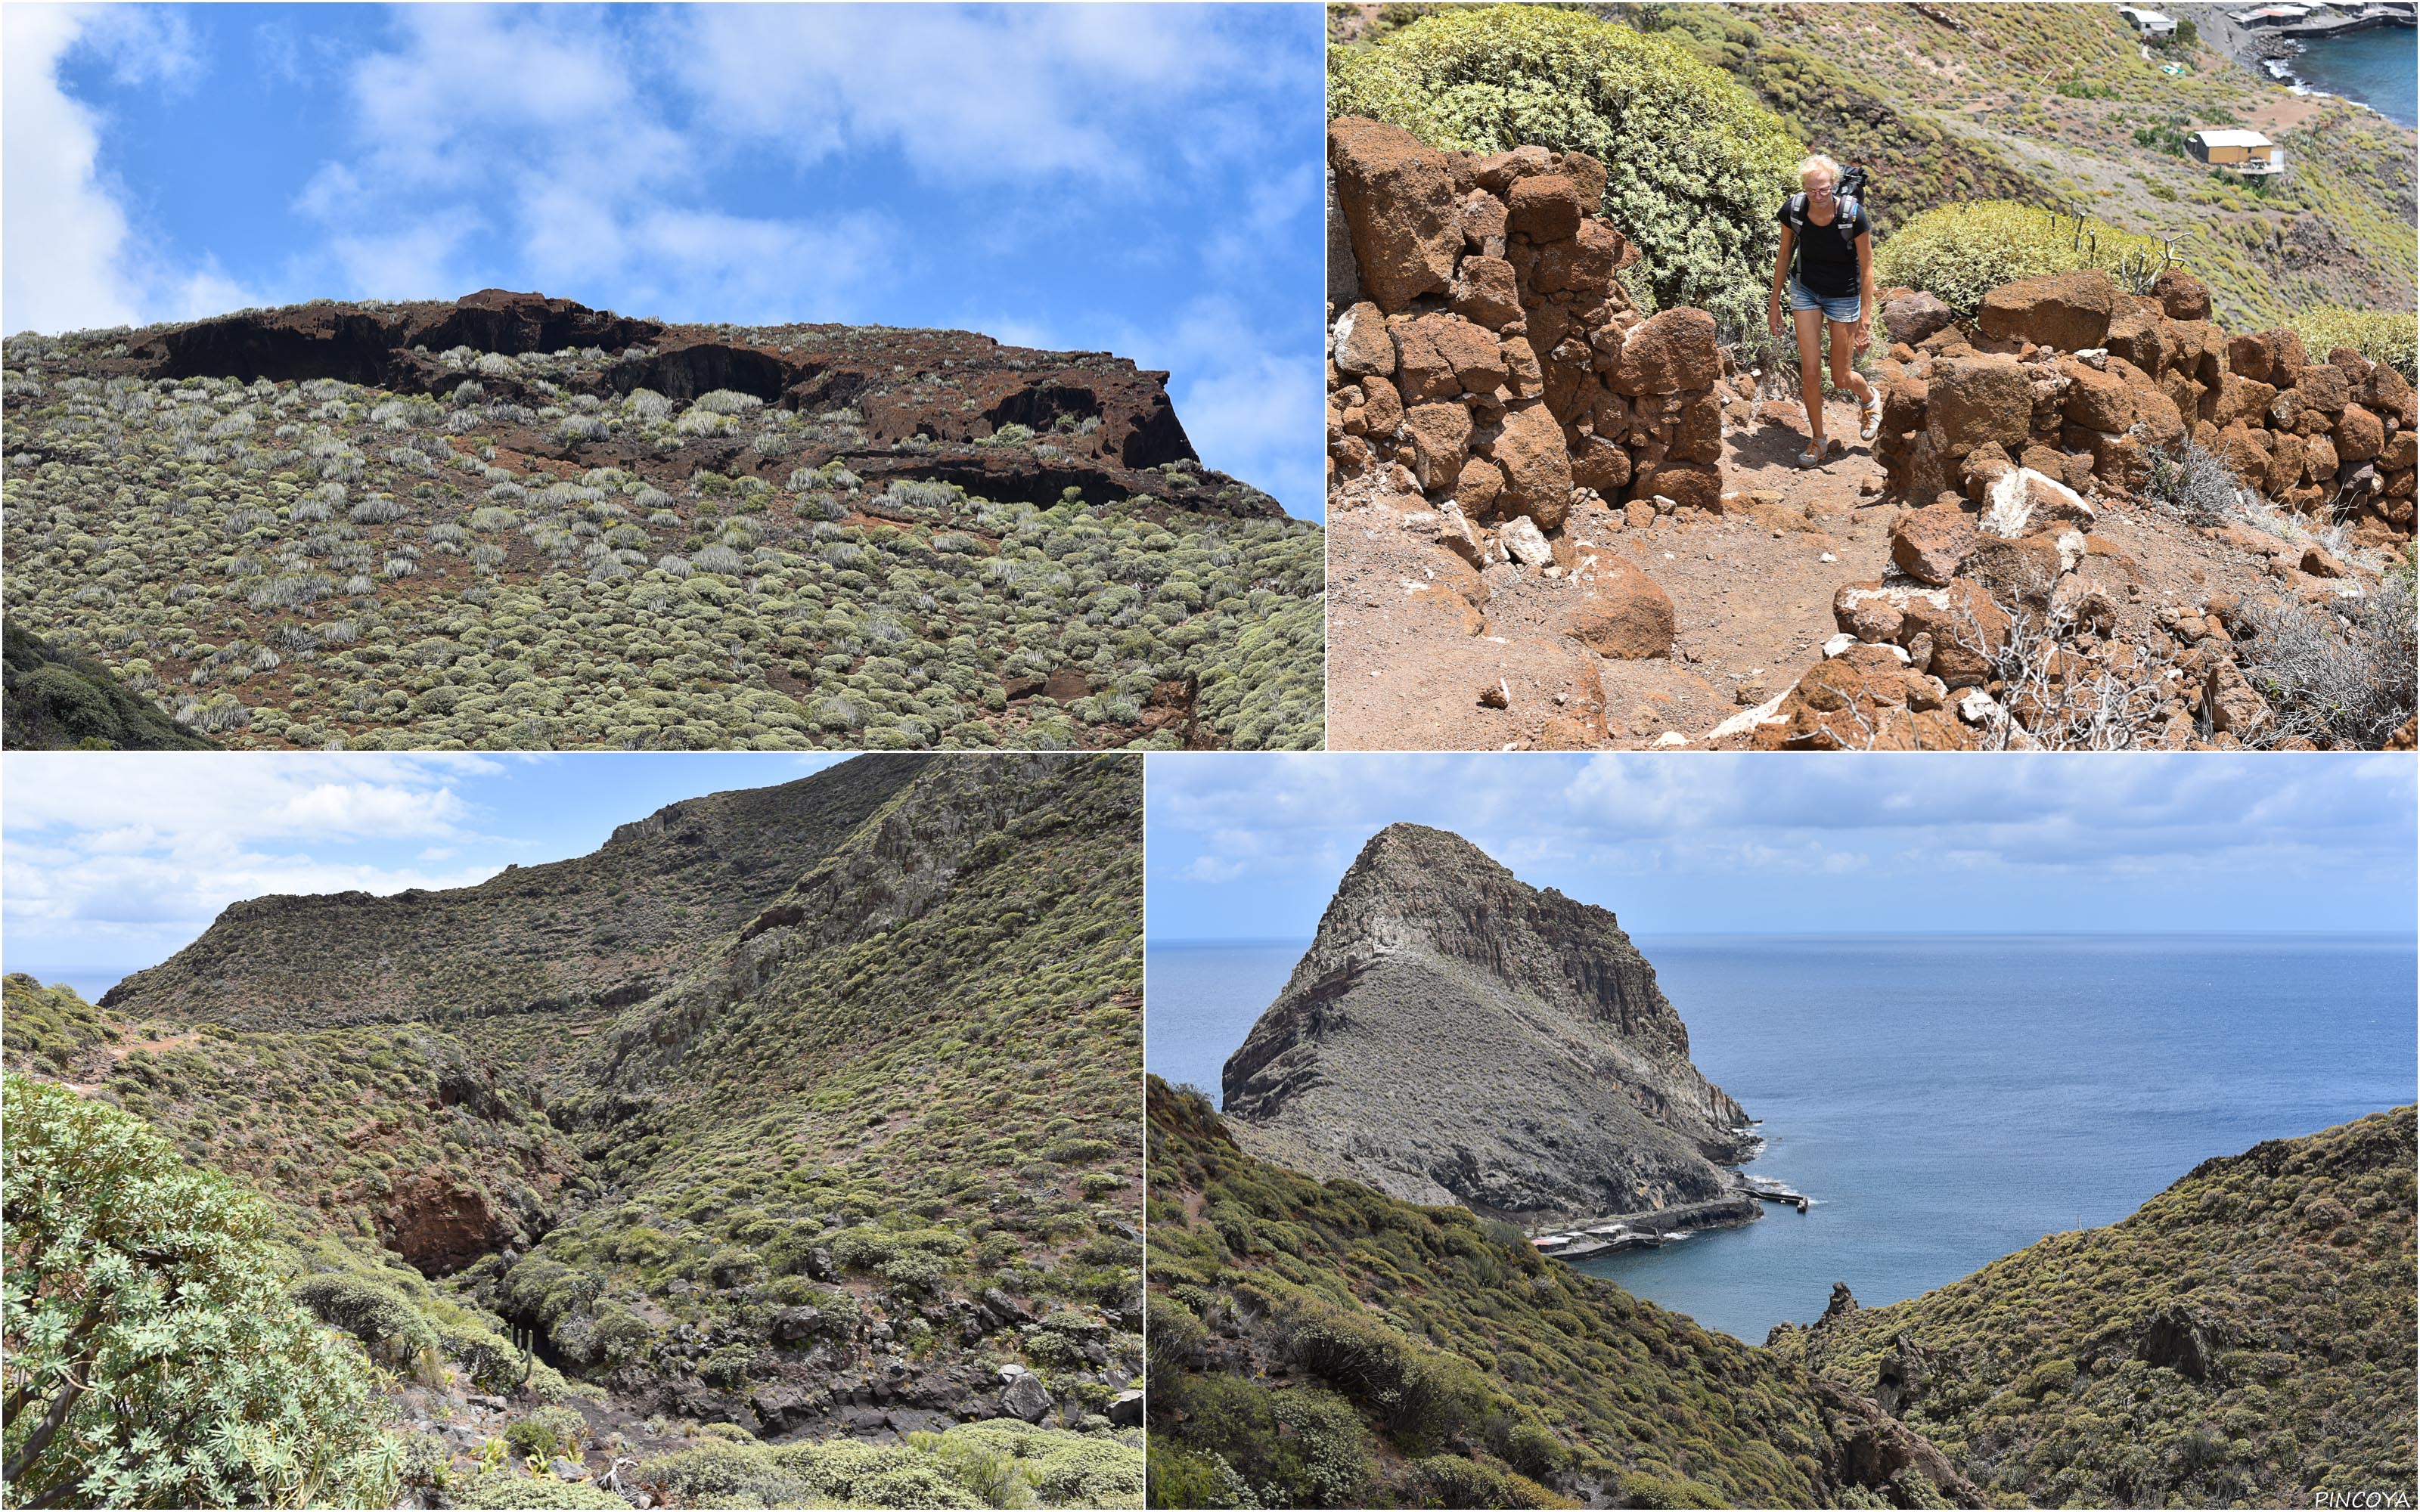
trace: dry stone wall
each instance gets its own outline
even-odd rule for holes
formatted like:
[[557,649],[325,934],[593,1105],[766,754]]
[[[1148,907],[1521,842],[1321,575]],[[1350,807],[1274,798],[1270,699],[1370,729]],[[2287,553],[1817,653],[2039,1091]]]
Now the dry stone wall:
[[2228,462],[2246,486],[2298,515],[2334,514],[2347,522],[2355,544],[2390,547],[2414,534],[2415,393],[2399,373],[2342,347],[2322,356],[2306,352],[2295,332],[2282,329],[2231,335],[2211,320],[2209,293],[2195,278],[2172,269],[2148,296],[2128,296],[2097,270],[2022,280],[1986,295],[1971,335],[1920,295],[1886,302],[1883,316],[1897,344],[1884,371],[1885,423],[1875,446],[1892,491],[1919,505],[1982,500],[2009,466],[2026,468],[2072,488],[2123,498],[2141,489],[2150,473],[2152,450],[2174,450],[2188,437]]
[[1331,488],[1373,475],[1396,492],[1423,494],[1442,518],[1445,543],[1475,565],[1493,560],[1551,566],[1569,511],[1591,498],[1657,509],[1719,510],[1723,364],[1711,315],[1684,307],[1641,316],[1615,276],[1639,255],[1621,232],[1597,215],[1606,172],[1595,159],[1529,147],[1494,155],[1432,150],[1403,130],[1361,118],[1331,121],[1329,424]]

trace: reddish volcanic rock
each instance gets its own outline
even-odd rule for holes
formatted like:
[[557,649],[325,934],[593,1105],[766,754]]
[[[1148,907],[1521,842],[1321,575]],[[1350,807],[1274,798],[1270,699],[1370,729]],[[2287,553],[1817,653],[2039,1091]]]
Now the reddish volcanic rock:
[[[431,355],[462,346],[507,356],[596,347],[621,360],[565,382],[566,392],[615,399],[643,387],[684,402],[719,389],[752,394],[774,409],[816,411],[853,407],[862,417],[862,440],[760,458],[745,440],[699,439],[668,462],[639,442],[607,439],[560,447],[582,467],[616,466],[650,478],[674,467],[683,482],[696,468],[783,480],[795,470],[838,459],[876,488],[894,477],[951,482],[985,497],[1051,504],[1070,486],[1095,504],[1140,495],[1192,510],[1277,517],[1276,502],[1217,473],[1200,474],[1216,486],[1187,486],[1159,470],[1167,463],[1199,461],[1166,392],[1167,376],[1103,352],[1055,352],[1012,347],[975,332],[821,324],[785,328],[786,349],[706,328],[628,317],[537,294],[488,289],[462,299],[365,309],[328,303],[248,312],[160,329],[124,355],[94,364],[102,376],[294,380],[326,377],[411,394],[451,392],[464,377]],[[1013,423],[1045,433],[1062,455],[1047,459],[1023,449],[976,445]],[[548,402],[516,376],[479,376],[489,400]],[[892,449],[921,436],[923,450]]]

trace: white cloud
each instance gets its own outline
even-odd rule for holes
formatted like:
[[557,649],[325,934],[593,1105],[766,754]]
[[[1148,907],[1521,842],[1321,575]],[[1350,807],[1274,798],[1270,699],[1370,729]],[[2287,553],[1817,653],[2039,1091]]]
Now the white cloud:
[[923,176],[969,184],[1069,174],[1116,180],[1141,171],[1129,136],[1140,122],[1156,119],[1243,60],[1212,12],[1194,7],[1065,5],[959,8],[876,6],[695,8],[675,13],[676,76],[735,131],[778,139],[797,161],[809,165],[845,149],[896,148]]
[[879,214],[842,209],[811,218],[750,215],[691,202],[713,167],[732,147],[729,114],[755,107],[719,96],[694,123],[676,124],[663,74],[680,41],[659,28],[616,29],[601,14],[555,9],[513,13],[471,7],[401,8],[390,45],[353,60],[347,74],[354,143],[322,164],[294,199],[295,209],[327,229],[327,255],[353,294],[389,298],[454,297],[482,283],[504,282],[675,319],[833,319],[858,310],[866,289],[892,277],[896,238]]
[[12,752],[0,806],[11,841],[30,835],[91,837],[133,836],[141,843],[183,853],[281,840],[372,840],[456,836],[470,810],[454,787],[460,778],[501,770],[499,759],[480,756],[294,755],[269,760],[239,754],[122,753],[98,759],[79,753]]
[[0,9],[0,182],[5,182],[5,234],[0,236],[0,325],[11,333],[32,330],[51,332],[136,324],[240,306],[256,301],[209,259],[184,268],[131,222],[120,189],[101,169],[101,116],[66,92],[59,72],[69,55],[84,49],[104,59],[118,83],[173,90],[188,86],[200,69],[183,17],[153,7],[11,4]]
[[469,886],[496,873],[503,862],[464,856],[476,814],[460,791],[466,779],[503,771],[503,760],[475,756],[291,755],[18,752],[8,756],[0,804],[8,842],[0,857],[0,887],[13,969],[37,955],[47,967],[149,964],[189,941],[228,904],[250,897],[356,889],[375,893]]
[[1768,871],[1850,877],[1912,863],[2086,875],[2184,870],[2289,876],[2374,868],[2383,876],[2408,871],[2416,832],[2412,764],[2392,756],[2293,759],[2003,757],[1980,760],[1878,756],[1823,763],[1718,755],[1644,757],[1359,756],[1342,753],[1276,763],[1154,758],[1150,819],[1156,832],[1183,831],[1215,863],[1184,874],[1193,881],[1251,884],[1297,873],[1307,856],[1348,858],[1379,827],[1404,819],[1451,828],[1512,862],[1641,865],[1704,875]]

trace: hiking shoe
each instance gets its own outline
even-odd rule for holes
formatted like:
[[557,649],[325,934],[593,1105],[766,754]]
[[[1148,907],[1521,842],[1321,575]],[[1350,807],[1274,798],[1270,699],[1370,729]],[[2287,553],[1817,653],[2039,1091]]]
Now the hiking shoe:
[[1800,454],[1797,460],[1800,467],[1810,468],[1818,466],[1825,459],[1827,449],[1823,443],[1810,443],[1808,448]]
[[1879,393],[1873,393],[1863,407],[1863,422],[1861,429],[1861,440],[1870,443],[1878,433],[1883,418],[1883,400]]

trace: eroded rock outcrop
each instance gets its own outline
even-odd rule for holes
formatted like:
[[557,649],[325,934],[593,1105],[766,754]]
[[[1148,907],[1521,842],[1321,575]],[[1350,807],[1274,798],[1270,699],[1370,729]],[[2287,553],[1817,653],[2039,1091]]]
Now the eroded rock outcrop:
[[616,828],[604,847],[583,857],[507,871],[473,887],[376,896],[362,892],[253,898],[229,906],[202,936],[163,964],[131,975],[102,996],[102,1005],[128,1016],[202,1017],[245,1028],[290,1028],[638,1003],[690,968],[717,935],[747,924],[791,889],[806,866],[926,771],[930,756],[870,756],[798,782],[687,799]]
[[1415,825],[1394,825],[1372,839],[1340,885],[1311,949],[1223,1072],[1228,1125],[1256,1154],[1315,1175],[1350,1177],[1398,1197],[1531,1221],[1659,1211],[1690,1204],[1732,1204],[1734,1218],[1756,1211],[1722,1165],[1753,1149],[1741,1107],[1690,1064],[1686,1029],[1611,912],[1526,885],[1460,836]]
[[[752,395],[772,409],[851,412],[856,435],[775,456],[757,456],[744,441],[703,440],[684,447],[669,467],[682,480],[698,468],[778,481],[798,468],[839,461],[876,488],[896,477],[952,483],[984,498],[1053,503],[1071,486],[1091,503],[1143,497],[1197,511],[1274,518],[1283,514],[1273,500],[1222,474],[1203,472],[1165,387],[1169,377],[1104,352],[1059,352],[1007,347],[977,332],[821,324],[780,328],[780,335],[629,317],[538,294],[489,288],[458,301],[357,305],[322,301],[147,329],[122,352],[93,364],[101,376],[295,380],[332,378],[408,394],[450,393],[465,382],[465,368],[445,356],[465,349],[498,359],[477,365],[475,380],[488,399],[539,405],[583,393],[613,401],[644,388],[683,404],[718,390]],[[575,373],[554,392],[539,391],[515,371],[510,358],[591,347],[613,360]],[[575,460],[653,476],[658,459],[649,446],[615,439],[581,442]],[[1012,425],[1047,438],[1047,449],[990,444]]]
[[[2129,296],[2095,270],[2024,279],[1989,292],[1972,327],[1926,296],[1895,290],[1883,302],[1893,347],[1875,378],[1885,408],[1874,451],[1896,502],[1885,576],[1841,585],[1826,659],[1748,719],[1750,743],[1771,749],[2271,744],[2282,728],[2237,647],[2277,605],[2247,606],[2234,593],[2160,611],[2155,626],[2126,608],[2142,594],[2141,565],[2102,531],[2113,508],[2135,504],[2190,440],[2219,459],[2240,484],[2320,531],[2340,520],[2354,546],[2394,548],[2412,535],[2415,397],[2398,372],[2341,348],[2315,361],[2289,330],[2230,335],[2209,321],[2208,290],[2181,270],[2166,270],[2148,296]],[[2190,522],[2228,548],[2255,558],[2305,606],[2335,608],[2376,590],[2378,573],[2305,541],[2299,529],[2256,530],[2223,518]]]

